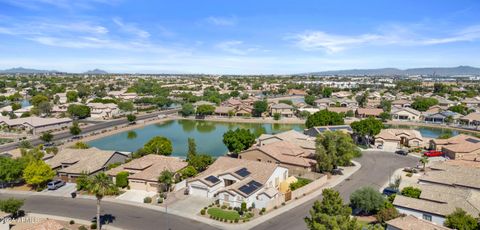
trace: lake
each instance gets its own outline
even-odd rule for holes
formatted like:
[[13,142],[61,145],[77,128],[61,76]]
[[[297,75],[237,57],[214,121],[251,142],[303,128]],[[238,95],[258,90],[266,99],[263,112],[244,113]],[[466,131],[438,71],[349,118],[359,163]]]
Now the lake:
[[172,141],[173,149],[173,156],[185,157],[188,149],[188,138],[194,138],[197,145],[197,152],[202,153],[206,153],[215,157],[225,155],[228,151],[226,147],[222,142],[223,134],[229,130],[239,128],[246,128],[258,135],[263,133],[272,134],[290,130],[292,129],[303,132],[304,125],[296,124],[271,124],[249,123],[216,122],[210,121],[185,120],[174,120],[161,123],[154,124],[128,131],[122,132],[88,142],[89,145],[97,148],[106,150],[129,151],[133,152],[140,148],[154,136],[163,136]]

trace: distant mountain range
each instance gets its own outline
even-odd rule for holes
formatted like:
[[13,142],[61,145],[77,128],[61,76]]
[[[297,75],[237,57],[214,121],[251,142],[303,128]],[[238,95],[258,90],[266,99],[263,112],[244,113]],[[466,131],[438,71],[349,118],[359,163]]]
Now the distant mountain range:
[[83,73],[85,74],[108,74],[108,72],[100,69],[93,69],[95,70],[90,70]]
[[312,72],[306,74],[317,75],[353,75],[360,76],[364,75],[369,76],[373,76],[382,75],[391,76],[400,75],[398,76],[413,75],[447,76],[460,75],[480,75],[480,68],[473,67],[469,66],[460,66],[456,67],[436,67],[418,68],[404,69],[390,68],[368,69],[361,69],[339,70],[332,71]]
[[60,71],[52,70],[44,70],[32,69],[20,67],[16,68],[13,68],[4,70],[0,70],[0,73],[13,74],[18,74],[16,73],[23,74],[38,74],[53,73],[57,73]]

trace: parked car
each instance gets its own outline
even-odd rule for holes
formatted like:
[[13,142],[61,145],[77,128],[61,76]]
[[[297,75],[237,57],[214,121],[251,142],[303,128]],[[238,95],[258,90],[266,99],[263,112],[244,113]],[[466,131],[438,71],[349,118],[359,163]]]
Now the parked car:
[[47,185],[48,190],[55,190],[65,185],[66,183],[64,181],[60,180],[54,180],[50,182]]
[[427,157],[434,157],[443,156],[443,152],[435,150],[430,150],[423,153],[423,155]]
[[397,189],[387,187],[387,188],[384,189],[382,193],[387,196],[393,195],[394,194],[398,194],[399,192],[399,190]]
[[332,175],[343,175],[342,169],[338,168],[332,170]]
[[408,151],[404,149],[401,149],[394,152],[397,154],[406,156],[407,154],[408,156]]

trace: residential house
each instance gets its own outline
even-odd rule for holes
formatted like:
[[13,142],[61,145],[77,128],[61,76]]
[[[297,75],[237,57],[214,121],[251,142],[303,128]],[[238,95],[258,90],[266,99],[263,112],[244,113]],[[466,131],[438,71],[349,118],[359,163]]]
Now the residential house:
[[19,130],[23,130],[27,132],[31,132],[34,135],[44,132],[63,129],[72,126],[72,119],[68,118],[44,118],[32,116],[30,117],[12,119],[5,117],[0,117],[0,127],[6,127],[10,129]]
[[347,91],[339,91],[337,92],[333,92],[331,95],[332,98],[347,98],[352,96],[352,93]]
[[75,182],[77,177],[85,173],[88,175],[92,175],[106,170],[109,165],[115,163],[122,163],[129,158],[129,154],[115,151],[100,150],[94,147],[86,149],[76,149],[66,148],[59,151],[55,156],[45,162],[53,169],[57,171],[57,175],[63,180],[67,182]]
[[289,118],[294,116],[294,107],[290,105],[283,103],[277,103],[279,104],[275,104],[270,107],[270,115],[279,114],[280,114],[281,117],[285,117]]
[[231,114],[235,114],[235,109],[234,107],[226,106],[216,106],[215,109],[214,114],[218,116],[229,116]]
[[463,134],[458,135],[447,139],[431,139],[429,145],[430,149],[440,150],[447,156],[451,159],[462,160],[476,161],[480,161],[480,138],[475,137]]
[[248,160],[272,163],[278,164],[291,170],[300,171],[315,171],[316,161],[314,158],[315,153],[315,149],[309,149],[303,148],[296,144],[292,142],[288,141],[277,141],[272,143],[268,144],[254,146],[251,148],[240,153],[239,154],[239,158]]
[[287,141],[295,144],[301,147],[302,148],[309,150],[314,150],[316,149],[315,142],[315,137],[312,137],[304,134],[295,130],[290,130],[288,131],[283,132],[276,134],[263,134],[258,138],[257,139],[257,145],[260,146],[282,141]]
[[203,105],[208,105],[215,106],[215,103],[210,102],[206,101],[198,101],[194,103],[193,104],[194,108],[196,109],[198,106]]
[[423,117],[424,121],[427,123],[443,124],[448,123],[457,123],[458,119],[459,119],[463,116],[461,114],[447,110],[445,111],[429,114],[425,113],[425,114]]
[[307,95],[306,91],[298,89],[291,89],[288,91],[288,95],[297,96],[297,95],[302,96],[303,96]]
[[392,101],[392,107],[402,108],[411,107],[412,101],[403,99],[398,99],[400,100],[396,100]]
[[404,215],[406,216],[401,216],[391,220],[387,221],[386,222],[386,230],[440,230],[450,230],[450,228],[445,227],[441,225],[425,220],[412,215]]
[[273,199],[279,196],[279,184],[288,178],[288,169],[279,165],[271,163],[223,157],[219,157],[208,169],[188,181],[187,184],[190,195],[208,198],[214,198],[222,205],[233,207],[240,207],[244,201],[248,207],[264,208]]
[[383,109],[375,108],[358,108],[356,111],[356,117],[360,118],[375,117],[380,117],[380,114],[384,112]]
[[480,124],[480,113],[476,112],[472,113],[471,113],[467,115],[466,115],[459,119],[461,123],[462,123],[469,126],[479,126]]
[[421,112],[414,109],[408,107],[404,107],[400,108],[393,107],[391,112],[392,118],[392,120],[409,121],[420,121],[422,113]]
[[423,147],[424,141],[422,136],[420,132],[416,130],[404,129],[382,129],[380,133],[375,136],[375,146],[382,149],[389,150],[395,150],[404,147]]
[[480,185],[478,182],[480,179],[480,169],[476,168],[470,168],[458,166],[451,166],[442,162],[433,165],[427,173],[419,178],[418,183],[413,185],[421,190],[419,199],[404,196],[399,194],[395,198],[393,204],[401,214],[412,215],[425,220],[430,221],[439,225],[443,225],[445,220],[446,216],[452,213],[458,208],[462,209],[472,216],[478,216],[480,213]]
[[104,103],[106,104],[100,103],[89,103],[86,105],[90,108],[91,112],[91,117],[94,118],[99,118],[106,119],[113,118],[119,115],[120,114],[120,110],[116,104],[112,103]]
[[335,126],[317,126],[307,129],[304,130],[304,134],[312,137],[316,137],[320,134],[326,131],[341,131],[347,133],[352,134],[353,132],[352,128],[348,125],[337,125]]
[[354,108],[358,107],[358,103],[354,100],[347,98],[322,98],[315,100],[315,102],[316,106],[321,108],[332,107],[345,107]]
[[163,171],[168,171],[174,173],[174,178],[179,179],[181,175],[177,172],[188,166],[187,162],[179,158],[152,154],[150,154],[131,161],[125,164],[119,166],[108,171],[106,173],[113,178],[120,172],[124,171],[130,173],[128,178],[130,189],[137,190],[141,190],[149,192],[157,192],[159,186],[158,182],[158,178]]

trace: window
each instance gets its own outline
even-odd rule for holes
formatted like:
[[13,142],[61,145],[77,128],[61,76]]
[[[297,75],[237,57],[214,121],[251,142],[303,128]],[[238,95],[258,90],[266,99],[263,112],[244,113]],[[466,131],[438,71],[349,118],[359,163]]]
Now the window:
[[423,219],[428,221],[432,221],[432,216],[427,214],[423,214]]
[[224,197],[224,201],[228,202],[229,200],[229,195],[225,194]]

